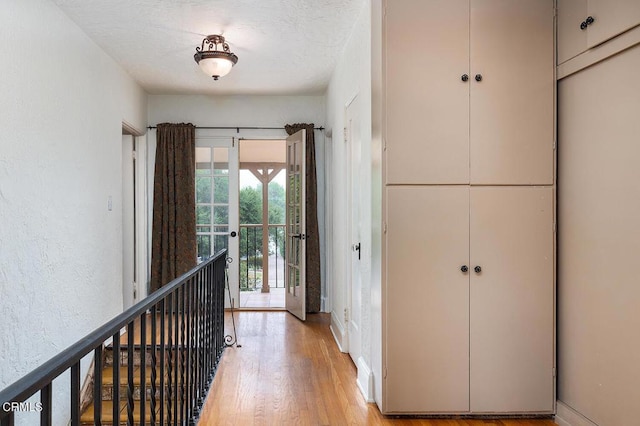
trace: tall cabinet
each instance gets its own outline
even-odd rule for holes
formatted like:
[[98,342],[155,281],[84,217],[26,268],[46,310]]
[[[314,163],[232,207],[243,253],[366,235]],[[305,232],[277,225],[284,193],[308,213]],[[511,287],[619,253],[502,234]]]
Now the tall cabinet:
[[554,170],[554,9],[553,0],[388,0],[384,5],[383,32],[384,137],[383,256],[383,362],[382,411],[389,414],[445,414],[552,413],[554,409],[555,356],[554,339],[554,213],[555,209]]

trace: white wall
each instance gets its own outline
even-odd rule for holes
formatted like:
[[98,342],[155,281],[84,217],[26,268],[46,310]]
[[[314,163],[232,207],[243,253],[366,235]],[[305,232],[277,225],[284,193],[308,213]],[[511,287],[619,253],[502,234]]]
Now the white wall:
[[[148,105],[148,122],[153,126],[159,123],[168,122],[174,123],[189,122],[197,126],[226,127],[240,126],[251,127],[281,127],[281,130],[207,130],[207,135],[231,136],[238,138],[272,139],[287,137],[283,125],[297,123],[313,123],[317,127],[325,126],[325,109],[324,96],[216,96],[194,95],[150,95]],[[325,168],[324,151],[325,140],[324,132],[315,131],[316,154],[318,185],[318,220],[319,224],[323,295],[326,295],[325,250],[325,196],[324,172]],[[148,158],[149,182],[153,182],[156,140],[155,131],[151,131],[148,140]],[[153,194],[152,184],[150,185],[149,202],[149,211],[152,212]],[[321,308],[326,310],[324,300]],[[149,227],[153,223],[150,216]]]
[[[121,264],[121,130],[123,120],[141,130],[146,126],[146,95],[135,82],[49,0],[3,0],[0,10],[0,56],[2,60],[2,75],[0,79],[0,239],[0,311],[3,317],[0,332],[0,390],[122,311]],[[54,405],[65,410],[54,419],[54,424],[66,424],[69,398],[64,386],[54,387]],[[108,196],[113,198],[113,211],[107,211]]]
[[[332,203],[328,211],[330,228],[328,243],[330,272],[329,279],[332,284],[332,330],[342,350],[348,350],[347,325],[344,320],[344,310],[349,307],[350,262],[351,257],[350,246],[348,185],[350,164],[347,163],[349,146],[344,140],[345,108],[355,95],[359,97],[362,145],[361,198],[363,205],[361,209],[361,217],[362,229],[372,230],[371,209],[371,146],[371,9],[369,1],[365,1],[360,14],[331,79],[327,92],[327,129],[331,129],[331,140],[327,143],[330,147],[328,155],[332,170],[328,186],[328,197]],[[358,361],[358,381],[365,394],[365,398],[372,400],[374,395],[370,395],[368,377],[362,374],[362,370],[368,373],[371,368],[372,351],[371,272],[372,233],[366,233],[362,235],[361,248],[361,270],[362,274],[361,343],[362,359]]]

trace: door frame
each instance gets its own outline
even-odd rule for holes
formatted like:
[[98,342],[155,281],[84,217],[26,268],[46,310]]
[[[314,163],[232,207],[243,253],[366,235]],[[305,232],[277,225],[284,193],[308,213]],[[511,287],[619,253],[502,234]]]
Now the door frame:
[[[124,297],[125,292],[134,292],[131,307],[148,296],[148,278],[150,274],[150,262],[148,257],[149,243],[148,216],[149,212],[147,186],[148,161],[147,154],[147,134],[137,130],[130,124],[122,122],[122,136],[129,136],[133,139],[132,158],[134,175],[133,190],[134,213],[133,222],[133,231],[134,245],[133,256],[135,260],[133,275],[133,281],[128,289],[127,283],[122,282],[123,310],[129,308]],[[125,198],[121,195],[121,210],[124,209]],[[121,179],[124,177],[121,169]],[[124,232],[124,222],[121,230]],[[124,149],[124,141],[121,146]]]
[[[360,181],[362,166],[362,141],[360,135],[359,147],[360,153],[358,165],[354,165],[354,151],[352,131],[349,121],[351,107],[357,108],[360,94],[358,89],[344,105],[344,127],[345,131],[344,138],[347,160],[347,209],[348,213],[347,222],[347,228],[349,261],[346,270],[347,275],[346,303],[347,314],[345,320],[345,330],[346,338],[343,343],[343,350],[350,355],[355,365],[358,366],[358,358],[362,355],[361,341],[362,343],[361,324],[362,299],[360,294],[360,304],[357,308],[360,313],[360,320],[358,326],[358,336],[353,336],[352,323],[354,308],[354,269],[360,269],[360,293],[362,293],[362,272],[360,266],[355,259],[354,244],[360,244],[359,251],[362,255],[362,235],[358,235],[360,240],[356,242],[357,219],[353,217],[355,204],[357,203],[359,215],[361,220],[361,201],[358,196],[353,190],[353,182],[355,175]],[[361,123],[357,122],[356,127]]]

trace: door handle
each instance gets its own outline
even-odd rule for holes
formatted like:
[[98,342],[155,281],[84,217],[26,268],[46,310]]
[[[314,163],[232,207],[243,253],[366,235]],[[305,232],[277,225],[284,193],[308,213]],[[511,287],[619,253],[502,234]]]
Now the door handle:
[[305,234],[291,234],[291,238],[299,239],[304,240],[306,238]]
[[237,234],[236,231],[232,231],[230,234],[231,237],[236,237]]
[[358,253],[358,260],[361,260],[361,243],[357,243],[352,245],[352,251],[357,251]]

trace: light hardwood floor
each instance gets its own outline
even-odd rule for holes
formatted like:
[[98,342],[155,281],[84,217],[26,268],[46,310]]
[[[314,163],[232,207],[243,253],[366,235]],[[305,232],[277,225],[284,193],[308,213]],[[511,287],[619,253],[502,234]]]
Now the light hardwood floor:
[[[329,329],[330,318],[328,314],[316,314],[307,316],[308,320],[305,324],[286,312],[236,312],[236,322],[240,347],[226,348],[201,416],[200,425],[384,425],[477,426],[485,425],[506,426],[552,426],[556,424],[551,420],[477,420],[455,419],[436,420],[418,419],[393,419],[382,416],[375,404],[366,404],[356,384],[356,369],[348,354],[340,353]],[[225,321],[228,331],[231,323],[228,313]]]

